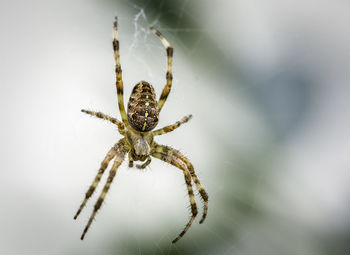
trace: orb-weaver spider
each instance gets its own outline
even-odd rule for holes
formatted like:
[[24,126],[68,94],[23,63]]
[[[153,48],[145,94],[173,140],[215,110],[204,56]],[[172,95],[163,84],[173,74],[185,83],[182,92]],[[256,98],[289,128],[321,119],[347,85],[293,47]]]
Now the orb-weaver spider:
[[114,118],[106,115],[100,112],[94,112],[86,110],[82,110],[82,112],[107,120],[118,126],[119,133],[124,136],[109,151],[102,162],[99,171],[90,187],[86,193],[85,198],[74,217],[76,219],[93,193],[110,161],[114,158],[114,162],[105,185],[100,196],[95,204],[94,209],[84,230],[81,238],[83,241],[85,235],[102,204],[119,167],[128,153],[129,160],[129,167],[133,167],[133,162],[136,161],[146,162],[141,165],[136,165],[137,168],[144,169],[147,165],[151,163],[151,156],[171,164],[183,171],[190,201],[192,216],[183,230],[172,242],[174,243],[180,239],[188,230],[198,213],[193,191],[192,186],[192,179],[195,184],[204,203],[204,209],[202,218],[199,223],[203,223],[206,217],[208,208],[208,196],[195,173],[194,169],[190,161],[182,154],[178,151],[168,146],[158,144],[153,140],[154,136],[162,135],[174,130],[191,119],[192,115],[187,116],[174,124],[152,131],[158,123],[159,114],[170,92],[172,84],[172,67],[173,49],[169,43],[160,32],[154,28],[150,28],[152,32],[159,37],[167,52],[167,63],[166,84],[158,102],[152,85],[144,81],[137,83],[133,89],[128,104],[127,113],[125,112],[123,94],[123,89],[122,72],[120,63],[119,48],[119,42],[117,38],[117,25],[118,21],[116,16],[114,23],[113,32],[113,46],[116,65],[116,84],[119,108],[122,120],[121,122]]

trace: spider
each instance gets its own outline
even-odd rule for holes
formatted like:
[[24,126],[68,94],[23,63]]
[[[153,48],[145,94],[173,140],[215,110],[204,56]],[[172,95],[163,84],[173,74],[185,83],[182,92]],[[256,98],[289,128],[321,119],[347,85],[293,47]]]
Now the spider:
[[124,107],[122,72],[120,63],[119,44],[117,37],[117,31],[118,19],[115,17],[113,29],[113,47],[116,66],[115,70],[116,74],[116,85],[119,110],[121,115],[122,121],[116,119],[100,112],[95,112],[83,109],[82,112],[111,122],[117,126],[120,134],[124,137],[117,142],[108,152],[101,164],[98,172],[87,192],[83,201],[74,217],[76,219],[95,190],[110,161],[114,159],[113,165],[109,172],[107,181],[94,207],[93,211],[85,228],[81,236],[82,241],[102,204],[119,167],[122,163],[126,155],[128,155],[129,161],[129,167],[133,167],[135,161],[140,161],[145,163],[135,166],[139,169],[143,169],[151,163],[151,156],[166,162],[182,170],[187,187],[191,208],[191,217],[181,233],[171,242],[175,244],[188,230],[195,218],[198,212],[192,187],[192,179],[195,184],[204,203],[204,208],[202,217],[199,223],[203,223],[206,217],[208,208],[208,196],[201,184],[190,161],[180,152],[168,146],[158,144],[154,141],[154,137],[168,133],[174,130],[191,119],[192,115],[187,116],[178,121],[174,124],[152,131],[156,126],[158,122],[160,112],[170,92],[172,84],[172,68],[173,48],[163,35],[159,31],[152,27],[151,30],[155,35],[159,37],[166,50],[167,56],[167,63],[166,84],[157,103],[155,92],[153,86],[147,82],[143,81],[136,84],[133,89],[128,103],[127,114]]

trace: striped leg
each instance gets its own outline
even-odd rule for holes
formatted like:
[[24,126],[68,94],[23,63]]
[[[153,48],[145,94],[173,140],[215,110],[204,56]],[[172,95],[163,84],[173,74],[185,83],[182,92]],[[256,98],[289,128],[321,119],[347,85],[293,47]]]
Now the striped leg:
[[179,121],[178,121],[174,124],[167,126],[157,130],[153,131],[153,136],[156,136],[165,134],[169,132],[171,132],[182,125],[183,124],[189,121],[192,117],[192,115],[189,115],[184,117]]
[[107,115],[104,114],[100,112],[95,112],[87,110],[82,109],[81,111],[85,113],[96,117],[99,118],[109,121],[118,126],[118,129],[123,135],[124,131],[124,124],[116,119]]
[[183,230],[172,242],[173,243],[177,242],[187,231],[191,225],[195,218],[198,212],[195,200],[191,182],[191,176],[185,164],[179,159],[172,155],[162,152],[156,152],[156,151],[151,154],[154,157],[171,164],[182,170],[183,170],[184,176],[188,191],[189,199],[190,199],[191,209],[192,214],[190,219]]
[[199,180],[199,179],[195,173],[194,168],[190,161],[182,154],[178,151],[174,150],[174,156],[180,158],[186,165],[189,170],[190,173],[200,195],[203,200],[204,204],[203,214],[201,219],[199,223],[202,224],[204,221],[207,215],[208,209],[208,195],[207,193],[201,184]]
[[116,174],[116,171],[123,161],[125,156],[128,151],[125,145],[125,141],[126,140],[122,139],[116,145],[117,154],[113,165],[109,173],[109,176],[100,196],[95,204],[94,209],[84,230],[82,235],[81,236],[81,240],[83,240],[85,235],[94,219],[97,212],[100,208],[103,202],[112,182]]
[[116,156],[117,152],[114,147],[112,148],[111,148],[102,162],[99,170],[93,182],[87,192],[86,192],[84,201],[83,201],[74,217],[74,219],[77,219],[78,216],[82,210],[84,208],[87,201],[91,196],[95,190],[105,170],[108,166],[109,162]]
[[158,106],[159,112],[160,112],[169,94],[171,89],[173,76],[172,73],[173,52],[173,49],[171,45],[159,31],[152,27],[151,30],[153,33],[159,37],[162,43],[166,49],[167,55],[167,67],[166,80],[166,84],[164,88],[163,89],[162,93],[158,102]]
[[201,219],[199,223],[203,223],[207,215],[208,209],[208,195],[207,193],[201,184],[199,180],[199,179],[195,173],[194,168],[190,161],[181,153],[179,151],[172,148],[168,146],[160,145],[156,144],[154,150],[157,152],[162,152],[167,154],[172,155],[180,160],[185,164],[190,173],[198,191],[200,195],[203,200],[204,204],[203,214]]
[[119,46],[119,42],[117,38],[117,30],[118,20],[116,16],[115,18],[113,30],[113,45],[115,61],[116,66],[115,70],[116,74],[116,83],[118,99],[118,104],[122,120],[125,125],[127,125],[127,117],[124,106],[123,91],[122,71],[120,63]]

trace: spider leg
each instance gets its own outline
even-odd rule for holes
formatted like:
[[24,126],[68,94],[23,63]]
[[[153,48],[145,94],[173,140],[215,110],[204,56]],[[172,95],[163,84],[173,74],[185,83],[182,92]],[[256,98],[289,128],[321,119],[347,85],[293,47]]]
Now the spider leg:
[[187,231],[191,225],[195,218],[198,212],[195,200],[191,182],[191,176],[185,164],[178,158],[177,158],[173,155],[163,152],[158,152],[156,151],[151,154],[154,157],[171,164],[182,170],[184,174],[185,181],[187,186],[189,198],[190,199],[191,209],[192,214],[190,219],[183,230],[172,242],[173,243],[177,242]]
[[117,30],[118,20],[116,16],[115,19],[113,29],[113,46],[115,61],[116,66],[115,70],[116,74],[116,84],[118,99],[118,104],[122,120],[125,125],[128,125],[127,121],[127,117],[124,106],[123,89],[122,71],[120,63],[119,44],[119,42],[117,38]]
[[117,152],[115,148],[116,147],[112,147],[105,157],[101,164],[100,168],[93,182],[89,188],[85,195],[85,199],[84,200],[80,206],[74,217],[74,219],[77,219],[78,216],[84,207],[86,203],[91,196],[95,190],[105,170],[108,166],[109,162],[116,156]]
[[199,180],[199,179],[195,173],[194,168],[191,162],[182,154],[178,151],[175,151],[174,149],[174,155],[182,160],[186,165],[189,170],[190,173],[195,184],[200,195],[203,200],[204,204],[203,214],[201,220],[200,219],[199,223],[202,224],[206,218],[208,210],[208,195],[207,193],[201,184]]
[[103,202],[112,182],[116,174],[116,171],[123,161],[125,156],[128,151],[128,149],[125,144],[125,141],[126,140],[122,139],[116,144],[115,148],[117,152],[113,165],[109,173],[109,175],[106,183],[99,197],[94,206],[94,209],[84,230],[82,235],[81,236],[81,240],[83,240],[85,235],[87,232],[91,224],[94,219],[97,212],[100,208]]
[[201,184],[194,170],[194,168],[191,162],[181,153],[179,151],[167,146],[155,144],[154,151],[171,155],[180,160],[184,163],[189,171],[198,191],[200,195],[203,200],[204,204],[203,214],[201,219],[199,223],[203,223],[207,215],[208,209],[208,195],[207,193]]
[[152,157],[148,156],[147,161],[141,165],[137,165],[135,166],[139,169],[143,169],[147,167],[145,166],[148,166],[151,162],[151,158]]
[[162,93],[158,102],[158,106],[159,112],[160,112],[169,94],[171,89],[173,76],[172,73],[173,52],[173,48],[170,44],[166,39],[159,31],[152,27],[151,30],[153,33],[159,37],[162,43],[166,49],[167,55],[167,67],[166,80],[166,84],[164,88],[163,89]]
[[134,164],[134,160],[132,156],[132,152],[130,150],[128,154],[129,164],[129,168],[133,168]]
[[179,127],[183,124],[189,121],[192,117],[192,115],[189,115],[184,117],[179,121],[178,121],[174,124],[166,126],[160,129],[158,129],[152,132],[154,137],[155,136],[156,136],[165,134],[169,132],[171,132]]
[[99,118],[109,121],[118,126],[118,129],[121,134],[124,134],[124,124],[116,119],[100,112],[95,112],[83,109],[81,111],[85,113],[96,117]]

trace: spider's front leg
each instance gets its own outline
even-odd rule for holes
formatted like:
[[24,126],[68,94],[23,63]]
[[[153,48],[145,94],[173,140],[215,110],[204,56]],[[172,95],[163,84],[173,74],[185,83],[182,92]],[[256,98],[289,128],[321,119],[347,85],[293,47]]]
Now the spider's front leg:
[[189,171],[198,191],[204,203],[203,214],[201,219],[199,223],[203,223],[207,215],[208,209],[208,195],[207,193],[201,184],[194,170],[194,168],[191,162],[181,153],[179,151],[167,146],[155,144],[154,147],[154,151],[171,155],[183,162],[186,166]]
[[78,219],[77,218],[84,207],[85,207],[86,203],[91,196],[92,195],[101,179],[102,176],[105,170],[108,166],[109,162],[116,156],[117,152],[115,148],[116,147],[112,147],[105,157],[101,164],[100,168],[93,182],[86,193],[85,196],[84,200],[80,206],[74,217],[74,219]]
[[109,175],[106,183],[99,197],[94,206],[94,209],[85,228],[81,237],[81,240],[83,240],[85,235],[89,228],[97,212],[100,208],[103,202],[112,182],[116,174],[118,167],[120,166],[129,150],[129,148],[126,143],[125,138],[122,138],[114,147],[115,151],[116,151],[114,163],[109,173]]
[[160,152],[154,151],[150,154],[154,157],[171,164],[182,170],[184,174],[185,181],[187,186],[191,207],[191,212],[192,214],[190,219],[183,230],[172,242],[173,243],[177,242],[187,231],[190,227],[195,218],[198,213],[198,212],[195,200],[191,182],[191,177],[190,173],[187,168],[185,163],[184,163],[178,158],[166,152]]

